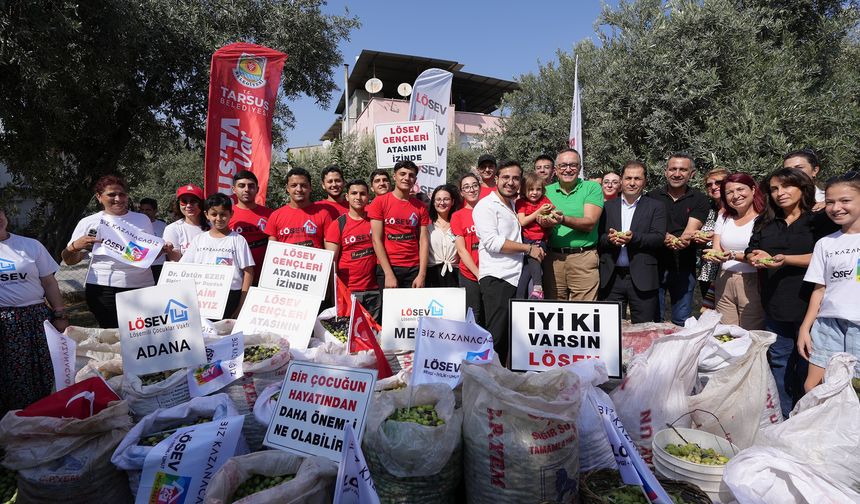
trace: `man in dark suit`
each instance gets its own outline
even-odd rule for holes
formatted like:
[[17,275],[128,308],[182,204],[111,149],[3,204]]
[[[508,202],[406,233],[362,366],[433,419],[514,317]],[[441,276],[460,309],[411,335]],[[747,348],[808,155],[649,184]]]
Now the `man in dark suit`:
[[659,277],[657,254],[663,249],[667,226],[665,205],[643,194],[647,179],[647,170],[642,162],[633,160],[626,162],[621,172],[622,196],[606,202],[599,224],[599,265],[600,281],[599,300],[622,301],[622,314],[626,313],[626,307],[630,306],[631,322],[638,323],[654,321],[659,307],[658,295]]

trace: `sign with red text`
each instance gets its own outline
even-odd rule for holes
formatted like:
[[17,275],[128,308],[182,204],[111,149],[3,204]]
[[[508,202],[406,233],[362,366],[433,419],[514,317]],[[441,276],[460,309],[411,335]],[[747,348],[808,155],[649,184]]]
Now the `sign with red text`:
[[411,161],[419,165],[423,163],[434,164],[437,160],[435,121],[425,120],[427,121],[416,121],[376,124],[375,129],[375,140],[377,164],[378,168],[390,168],[400,161]]
[[382,329],[379,335],[380,346],[384,351],[395,350],[415,351],[415,335],[420,317],[443,318],[456,321],[465,321],[466,312],[465,293],[465,288],[423,288],[417,289],[407,288],[383,289]]
[[223,318],[229,294],[233,276],[233,266],[186,263],[167,261],[164,265],[157,285],[170,285],[186,280],[193,280],[196,286],[198,306],[201,316],[210,319],[219,320]]
[[290,344],[290,348],[301,350],[307,349],[311,336],[321,300],[311,296],[256,287],[251,287],[248,293],[232,333],[255,334],[272,333],[286,338]]
[[331,267],[334,255],[332,251],[292,244],[270,241],[268,244],[259,282],[260,287],[275,290],[292,292],[305,296],[309,295],[322,300],[326,295]]
[[207,362],[196,296],[196,286],[192,280],[186,280],[175,284],[155,286],[116,293],[116,302],[124,373],[139,375],[198,365]]
[[344,433],[347,423],[351,426],[359,443],[363,433],[367,410],[371,399],[377,374],[376,370],[342,367],[295,360],[290,362],[274,413],[270,422],[263,442],[266,446],[292,452],[302,456],[321,456],[340,463],[344,446]]
[[417,179],[417,191],[431,194],[435,187],[447,182],[447,146],[451,133],[449,129],[449,120],[453,113],[450,99],[453,76],[451,72],[437,68],[429,68],[421,73],[416,79],[413,85],[408,120],[413,121],[433,120],[435,127],[435,131],[437,138],[437,161],[432,164],[416,163],[419,167],[419,173]]
[[277,103],[277,97],[282,71],[287,55],[278,51],[252,43],[238,42],[220,48],[212,55],[206,130],[204,180],[204,189],[207,196],[217,192],[232,196],[233,177],[238,171],[247,170],[253,172],[258,180],[259,191],[256,198],[258,204],[265,205],[270,168],[272,139],[272,119]]
[[617,302],[582,302],[576,301],[524,300],[511,299],[510,305],[511,369],[517,371],[542,371],[565,366],[577,361],[587,359],[600,359],[605,365],[610,378],[621,378],[621,305]]

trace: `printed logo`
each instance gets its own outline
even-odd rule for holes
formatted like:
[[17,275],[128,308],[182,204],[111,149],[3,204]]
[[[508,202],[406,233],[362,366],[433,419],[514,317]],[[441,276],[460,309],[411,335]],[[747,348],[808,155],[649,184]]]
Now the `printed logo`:
[[168,315],[171,323],[178,323],[185,322],[189,320],[188,310],[187,306],[173,299],[170,299],[163,314]]
[[262,217],[258,220],[257,226],[260,231],[265,231],[265,228],[267,223],[267,219]]
[[428,311],[431,317],[442,317],[444,312],[444,308],[442,304],[435,300],[431,300],[428,306]]
[[167,474],[163,472],[158,472],[155,476],[152,489],[149,500],[149,504],[183,504],[188,496],[192,477]]
[[[0,272],[12,271],[16,271],[15,262],[1,258],[0,258]],[[858,272],[860,272],[860,264],[858,264]],[[857,274],[860,275],[860,273]]]
[[311,220],[307,220],[303,227],[304,227],[305,233],[309,235],[315,235],[317,232],[317,227]]
[[195,370],[194,375],[195,380],[198,386],[203,385],[215,379],[224,374],[224,373],[221,367],[221,360],[217,360],[217,361],[200,366]]
[[148,255],[149,249],[130,241],[126,247],[123,253],[123,258],[133,262],[140,262]]
[[215,261],[216,266],[217,265],[225,265],[232,266],[233,264],[233,258],[231,257],[217,257]]
[[266,82],[264,77],[267,60],[265,57],[258,57],[244,52],[238,59],[236,67],[233,71],[233,75],[239,83],[246,87],[256,89],[264,86]]
[[859,283],[860,281],[860,259],[858,259],[856,271],[856,279]]
[[465,360],[473,362],[486,362],[490,361],[490,353],[491,349],[488,349],[481,352],[467,352]]
[[418,225],[418,218],[417,214],[413,212],[410,216],[408,220],[410,226],[415,227]]

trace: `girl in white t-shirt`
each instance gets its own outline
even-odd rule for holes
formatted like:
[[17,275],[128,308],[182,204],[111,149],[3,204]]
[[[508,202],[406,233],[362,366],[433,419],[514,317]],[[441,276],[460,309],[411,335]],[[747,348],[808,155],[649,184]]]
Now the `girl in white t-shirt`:
[[233,266],[234,271],[231,289],[224,314],[225,318],[236,318],[241,308],[252,282],[255,262],[245,238],[229,229],[229,221],[233,214],[231,198],[223,194],[217,192],[207,198],[205,204],[205,215],[211,226],[210,230],[195,237],[179,262],[203,264],[228,265]]
[[164,250],[168,260],[179,261],[194,238],[209,229],[209,225],[203,213],[204,196],[201,188],[192,184],[188,184],[178,188],[176,194],[176,200],[174,208],[174,213],[179,219],[166,226],[163,235],[165,242]]
[[[834,353],[847,352],[860,358],[860,308],[857,301],[860,297],[860,171],[851,171],[829,180],[825,191],[825,211],[833,222],[841,226],[841,230],[820,239],[815,245],[804,280],[815,285],[809,301],[809,307],[800,328],[797,346],[800,354],[810,362],[805,385],[807,391],[822,382],[828,360]],[[860,373],[860,364],[854,374]]]
[[758,188],[753,178],[743,173],[735,173],[726,177],[721,183],[720,197],[722,205],[722,210],[715,220],[713,248],[704,250],[703,259],[712,263],[719,264],[721,269],[715,282],[716,304],[715,308],[722,316],[722,323],[739,326],[749,330],[763,329],[765,324],[765,315],[759,293],[758,276],[757,269],[746,261],[744,250],[748,247],[755,220],[765,207],[765,196]]

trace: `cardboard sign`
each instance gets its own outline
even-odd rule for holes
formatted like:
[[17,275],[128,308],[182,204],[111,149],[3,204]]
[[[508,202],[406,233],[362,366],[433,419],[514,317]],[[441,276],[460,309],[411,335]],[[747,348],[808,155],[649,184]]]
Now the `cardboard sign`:
[[55,380],[56,392],[74,384],[76,373],[75,368],[76,346],[76,341],[59,332],[47,319],[43,324],[45,334],[51,358]]
[[453,389],[459,384],[461,379],[460,369],[463,359],[475,363],[490,363],[493,358],[493,339],[491,334],[477,324],[436,318],[422,317],[419,321],[413,365],[412,379],[410,385],[418,385],[424,383],[445,383]]
[[144,231],[129,223],[118,223],[102,218],[98,227],[96,237],[99,241],[94,244],[92,251],[93,255],[106,255],[117,261],[127,265],[139,268],[149,268],[157,257],[165,243],[163,239]]
[[419,289],[405,288],[397,289],[383,289],[383,296],[382,330],[380,334],[380,345],[383,350],[405,350],[410,351],[415,349],[415,334],[420,317],[443,318],[458,321],[464,321],[466,313],[465,288],[423,288]]
[[424,164],[435,164],[437,160],[437,141],[436,126],[434,121],[426,120],[424,121],[416,121],[376,124],[375,129],[375,140],[377,164],[378,168],[390,168],[400,161],[412,161],[419,165]]
[[255,287],[251,287],[241,310],[233,331],[248,334],[273,333],[286,338],[289,342],[291,348],[302,350],[307,349],[318,312],[321,300],[311,296]]
[[118,293],[116,299],[123,367],[125,373],[140,375],[206,363],[206,357],[199,312],[197,307],[196,288],[192,279],[175,284],[155,286]]
[[543,371],[568,365],[579,360],[596,358],[604,362],[610,378],[621,378],[621,311],[619,302],[540,301],[511,299],[510,306],[511,369],[518,371]]
[[259,282],[260,287],[274,290],[292,292],[305,296],[312,296],[322,300],[326,294],[329,276],[332,270],[333,252],[326,250],[292,244],[270,241],[268,244]]
[[238,415],[224,418],[201,424],[181,428],[150,450],[145,459],[135,504],[166,504],[202,502],[212,478],[225,462],[236,454],[244,420],[244,416]]
[[198,307],[202,317],[218,320],[223,318],[232,281],[233,273],[233,266],[184,263],[169,261],[164,263],[157,286],[173,284],[190,279],[194,281],[197,288],[197,295]]
[[347,423],[352,426],[360,443],[366,416],[377,375],[375,370],[326,365],[303,361],[290,361],[274,414],[269,424],[263,445],[295,453],[302,456],[322,456],[337,462],[341,460],[344,443],[344,430]]
[[225,337],[207,345],[206,350],[207,363],[188,370],[187,377],[190,396],[195,397],[207,395],[215,392],[244,376],[243,370],[244,350],[244,335],[240,332]]

